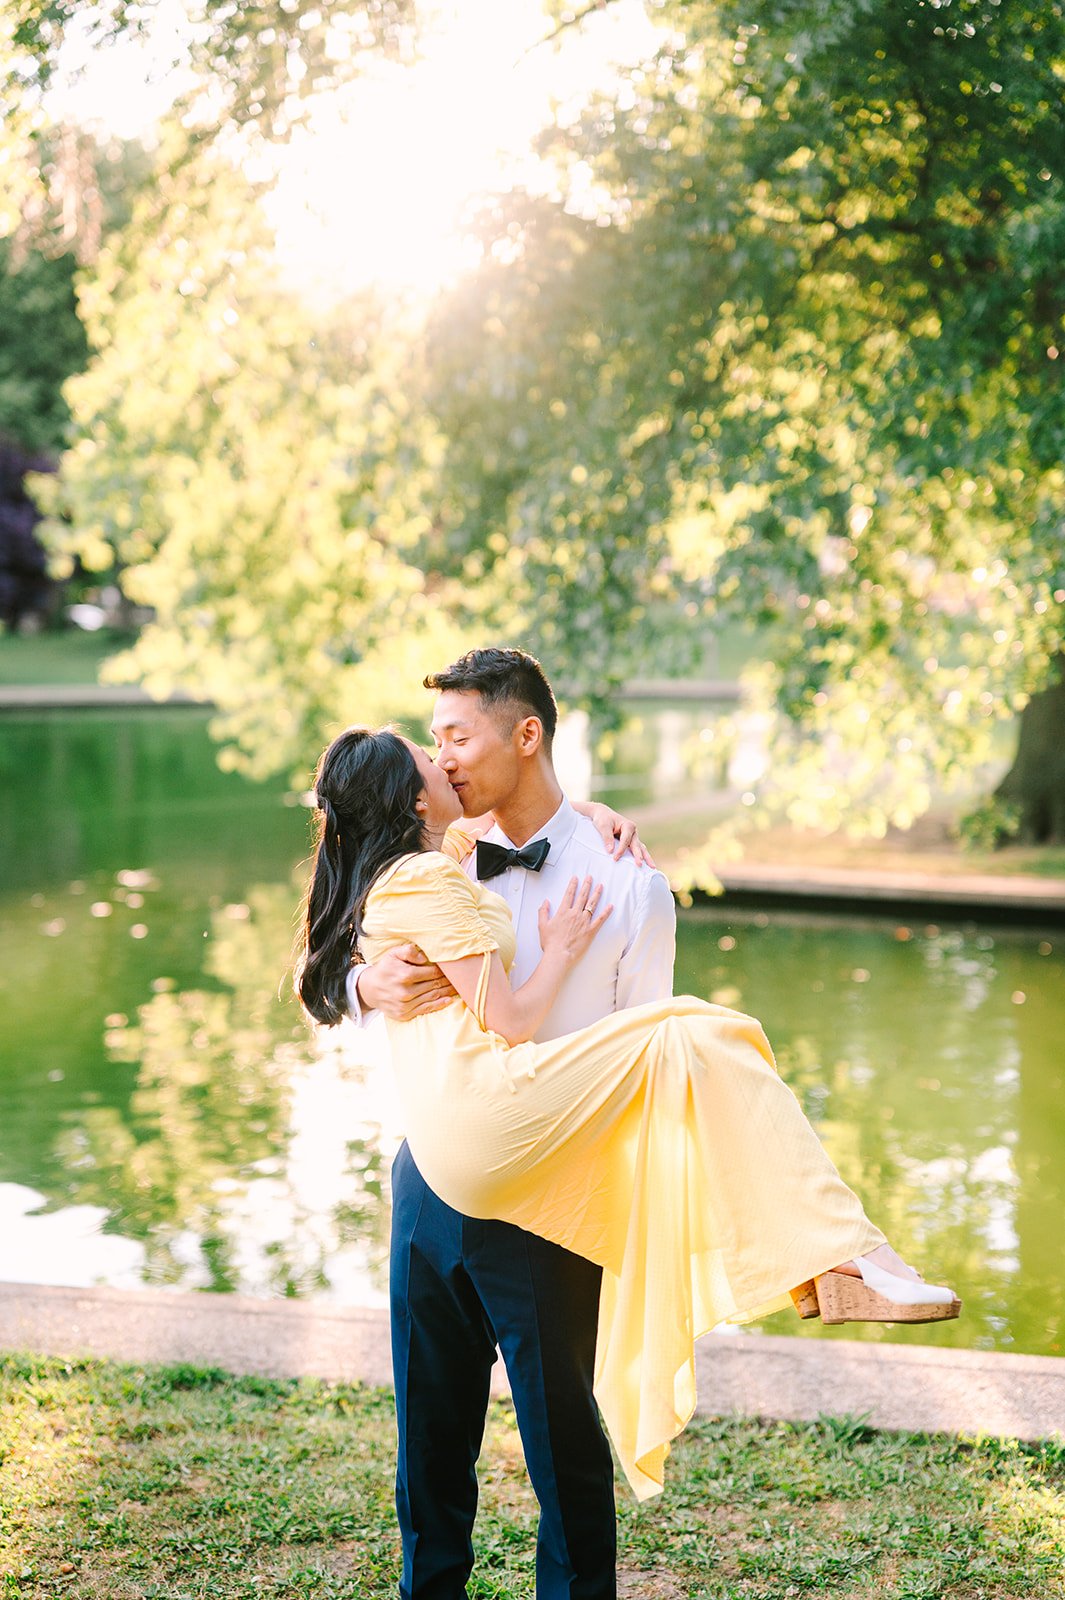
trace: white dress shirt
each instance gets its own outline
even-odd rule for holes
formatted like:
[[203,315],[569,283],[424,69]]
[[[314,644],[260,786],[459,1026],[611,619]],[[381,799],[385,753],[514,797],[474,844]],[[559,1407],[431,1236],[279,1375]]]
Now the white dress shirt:
[[[614,1011],[671,997],[675,948],[675,904],[663,873],[637,864],[629,853],[617,861],[610,855],[594,825],[563,799],[556,813],[526,844],[545,837],[551,844],[546,862],[538,873],[516,865],[487,881],[486,886],[501,895],[509,905],[515,925],[517,950],[509,978],[516,989],[528,979],[541,957],[537,914],[544,899],[556,910],[572,876],[604,885],[601,905],[613,904],[613,911],[577,965],[569,972],[549,1013],[534,1037],[538,1040],[553,1039],[580,1029]],[[359,1023],[364,1019],[358,998],[359,966],[348,973],[347,990],[350,1014]],[[510,848],[516,847],[497,824],[485,835],[486,841]],[[475,877],[474,856],[464,865],[469,876]]]

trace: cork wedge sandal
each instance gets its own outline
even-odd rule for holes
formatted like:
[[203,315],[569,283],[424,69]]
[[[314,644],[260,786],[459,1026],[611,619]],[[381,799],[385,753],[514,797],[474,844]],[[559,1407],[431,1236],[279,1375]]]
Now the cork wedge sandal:
[[819,1316],[827,1326],[857,1321],[923,1323],[956,1319],[962,1304],[950,1288],[901,1277],[858,1257],[860,1277],[834,1270],[808,1280],[791,1291],[791,1299],[800,1318],[807,1319]]

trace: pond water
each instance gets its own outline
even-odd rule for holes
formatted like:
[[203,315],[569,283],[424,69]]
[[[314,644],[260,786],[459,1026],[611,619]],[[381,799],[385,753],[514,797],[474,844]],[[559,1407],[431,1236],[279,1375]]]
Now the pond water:
[[[11,1281],[163,1286],[384,1304],[388,1164],[399,1134],[381,1037],[345,1028],[316,1045],[291,1003],[289,971],[309,816],[294,796],[219,773],[199,712],[159,710],[118,715],[89,712],[0,717],[0,1278]],[[898,1245],[929,1272],[957,1284],[966,1306],[959,1322],[920,1331],[922,1341],[1060,1354],[1065,1330],[1065,1050],[1065,938],[1061,932],[816,916],[707,911],[681,915],[676,988],[757,1013],[837,1165]],[[640,785],[639,749],[662,752],[645,725],[615,756],[626,785]],[[787,1316],[761,1326],[815,1338],[837,1334]],[[842,1337],[908,1337],[891,1330],[844,1328]]]

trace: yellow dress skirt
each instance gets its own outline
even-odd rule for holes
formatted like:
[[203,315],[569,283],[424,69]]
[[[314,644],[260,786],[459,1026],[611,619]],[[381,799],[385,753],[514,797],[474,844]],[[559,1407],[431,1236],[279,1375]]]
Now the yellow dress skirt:
[[366,899],[360,949],[369,962],[406,941],[416,943],[434,962],[484,955],[476,1013],[459,1000],[432,1014],[388,1027],[411,1153],[431,1190],[464,1215],[506,1220],[579,1254],[603,1267],[594,1393],[625,1474],[640,1500],[660,1491],[668,1447],[696,1406],[694,1341],[719,1323],[745,1321],[789,1305],[789,1289],[885,1241],[832,1164],[790,1089],[781,1081],[761,1025],[741,1013],[688,996],[630,1008],[554,1041],[513,1045],[485,1028],[483,1013],[492,951],[510,968],[516,944],[508,905],[440,852],[406,856],[383,873]]

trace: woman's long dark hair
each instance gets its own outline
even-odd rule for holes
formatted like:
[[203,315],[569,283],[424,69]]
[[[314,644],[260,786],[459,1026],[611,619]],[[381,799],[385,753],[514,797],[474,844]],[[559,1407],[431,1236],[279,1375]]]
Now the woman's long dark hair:
[[411,750],[393,731],[353,727],[338,736],[322,755],[316,773],[315,788],[318,811],[318,832],[307,900],[301,953],[296,970],[296,990],[305,1009],[316,1021],[332,1027],[346,1015],[345,985],[367,895],[380,871],[402,856],[426,848],[424,825],[415,805],[425,786]]

